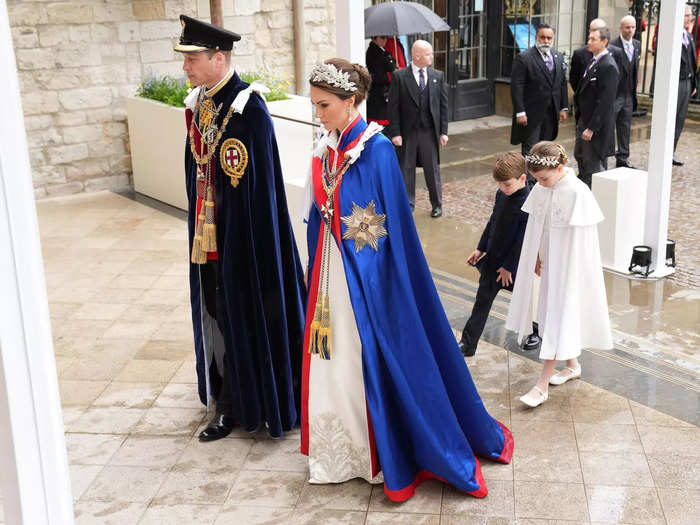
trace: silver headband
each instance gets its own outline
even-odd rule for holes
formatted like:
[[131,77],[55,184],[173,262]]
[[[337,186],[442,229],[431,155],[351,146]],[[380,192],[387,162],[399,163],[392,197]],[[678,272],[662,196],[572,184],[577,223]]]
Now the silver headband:
[[344,90],[345,91],[353,93],[357,91],[356,83],[349,81],[349,73],[340,71],[332,64],[319,64],[314,67],[309,78],[311,82],[322,82],[327,84]]
[[549,156],[529,155],[525,156],[527,163],[542,166],[557,167],[560,163],[560,156]]

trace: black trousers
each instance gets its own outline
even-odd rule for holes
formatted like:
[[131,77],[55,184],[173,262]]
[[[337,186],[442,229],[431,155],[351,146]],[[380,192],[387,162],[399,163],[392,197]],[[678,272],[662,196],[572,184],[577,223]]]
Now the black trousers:
[[423,168],[426,184],[433,209],[442,206],[442,195],[440,171],[438,161],[438,145],[435,141],[435,133],[432,127],[419,127],[407,133],[403,138],[403,144],[401,158],[401,168],[411,208],[415,206],[416,165],[419,160]]
[[679,89],[677,103],[677,108],[674,138],[674,152],[683,129],[686,116],[687,116],[692,84],[690,79],[679,80]]
[[461,338],[464,343],[466,348],[471,350],[476,349],[479,340],[483,332],[492,305],[499,291],[502,287],[500,283],[495,281],[498,276],[496,269],[485,265],[480,276],[479,284],[472,312],[464,327]]
[[579,122],[576,127],[576,135],[574,152],[574,156],[577,162],[579,170],[579,178],[591,188],[593,174],[603,171],[607,169],[607,157],[601,157],[594,147],[591,141],[584,141],[581,136],[586,127]]
[[[200,275],[205,306],[210,316],[215,319],[222,333],[224,330],[217,315],[217,311],[223,311],[223,297],[218,285],[218,261],[209,261],[205,264],[200,266]],[[216,359],[212,359],[211,368],[209,372],[212,380],[213,394],[216,401],[216,412],[228,415],[233,415],[233,407],[231,383],[226,373],[228,368],[227,359],[227,353],[224,351],[223,364],[224,370],[217,370]],[[220,379],[220,382],[214,379]]]
[[628,162],[630,151],[630,136],[632,115],[634,103],[633,95],[626,94],[617,97],[615,101],[615,120],[616,126],[617,148],[615,156],[618,162]]
[[[553,140],[557,137],[554,136],[554,119],[545,117],[542,121],[535,126],[529,125],[524,127],[526,134],[522,143],[521,144],[521,151],[523,156],[528,155],[535,144],[544,140]],[[543,114],[548,115],[553,114],[553,110],[550,106]]]

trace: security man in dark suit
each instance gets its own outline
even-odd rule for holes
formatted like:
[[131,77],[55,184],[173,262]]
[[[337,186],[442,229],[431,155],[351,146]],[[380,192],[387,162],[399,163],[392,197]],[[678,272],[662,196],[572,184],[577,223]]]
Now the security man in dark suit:
[[574,98],[576,106],[576,137],[574,154],[579,168],[579,176],[590,188],[593,174],[607,169],[607,157],[614,152],[614,104],[617,92],[619,73],[615,60],[607,49],[610,39],[610,31],[606,27],[593,30],[589,33],[588,48],[592,57],[579,83]]
[[[682,43],[680,73],[674,141],[674,152],[680,137],[688,110],[689,99],[697,92],[697,62],[693,36],[684,29],[689,25],[693,18],[692,8],[686,4],[685,10],[684,23],[684,27],[682,35]],[[674,154],[673,161],[673,165],[681,166],[683,163],[677,159]]]
[[543,24],[538,27],[535,45],[515,57],[511,75],[511,95],[513,107],[513,119],[511,131],[511,145],[521,144],[523,156],[527,155],[534,144],[543,140],[554,141],[558,134],[559,123],[568,118],[568,96],[566,76],[567,67],[562,54],[552,48],[555,32],[549,24]]
[[[589,50],[587,44],[578,48],[573,52],[570,65],[569,77],[569,81],[574,93],[576,93],[579,84],[583,77],[584,73],[592,58],[592,54]],[[607,27],[606,22],[600,18],[596,18],[591,21],[589,25],[589,32],[602,27]]]
[[622,18],[620,22],[620,35],[612,42],[610,47],[614,46],[621,50],[615,56],[620,76],[615,104],[615,120],[617,140],[616,167],[632,167],[629,162],[629,148],[631,123],[638,78],[639,66],[641,54],[641,42],[633,38],[636,28],[636,19],[629,15]]
[[432,207],[431,217],[436,218],[442,216],[442,195],[439,165],[439,148],[446,146],[448,140],[447,129],[448,93],[443,73],[432,68],[433,52],[431,44],[422,40],[417,40],[411,48],[412,62],[406,68],[393,72],[389,100],[389,123],[387,131],[394,145],[401,147],[399,159],[411,207],[415,207],[415,177],[417,161],[422,165]]

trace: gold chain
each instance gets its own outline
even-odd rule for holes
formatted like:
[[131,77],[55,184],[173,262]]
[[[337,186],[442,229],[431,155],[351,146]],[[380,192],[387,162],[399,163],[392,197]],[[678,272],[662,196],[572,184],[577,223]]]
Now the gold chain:
[[[195,117],[200,106],[202,98],[199,99],[195,107],[189,131],[190,149],[197,164],[201,165],[208,163],[215,152],[218,145],[226,129],[228,123],[234,111],[233,105],[230,106],[226,114],[221,126],[215,139],[211,145],[207,144],[207,154],[199,155],[196,150],[194,138]],[[204,143],[204,137],[200,136],[200,142]]]

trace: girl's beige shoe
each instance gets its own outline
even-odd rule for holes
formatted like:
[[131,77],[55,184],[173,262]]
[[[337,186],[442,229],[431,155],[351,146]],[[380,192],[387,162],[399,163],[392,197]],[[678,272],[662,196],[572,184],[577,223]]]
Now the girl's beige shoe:
[[548,392],[543,392],[539,387],[535,386],[527,393],[519,398],[521,402],[530,407],[534,408],[540,405],[548,399]]

